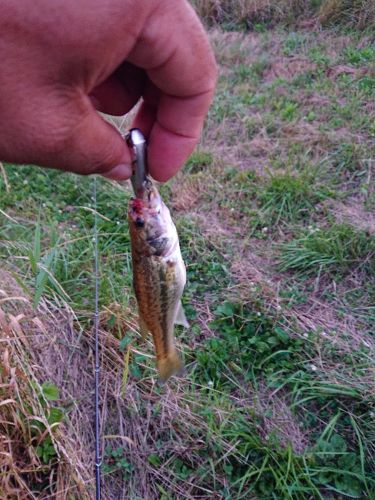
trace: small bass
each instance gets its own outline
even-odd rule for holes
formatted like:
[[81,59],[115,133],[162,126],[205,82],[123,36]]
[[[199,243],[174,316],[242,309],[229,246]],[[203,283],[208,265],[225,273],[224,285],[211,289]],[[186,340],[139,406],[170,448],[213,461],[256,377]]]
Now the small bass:
[[160,194],[149,178],[145,177],[142,183],[142,190],[136,191],[137,197],[131,199],[129,203],[128,214],[131,242],[133,273],[133,283],[139,311],[140,328],[142,335],[152,334],[156,353],[158,371],[161,382],[165,382],[171,375],[181,375],[183,371],[183,364],[177,352],[174,339],[174,324],[181,324],[188,328],[188,324],[181,305],[181,298],[186,281],[186,272],[180,249],[177,231],[170,214],[169,210],[162,200]]

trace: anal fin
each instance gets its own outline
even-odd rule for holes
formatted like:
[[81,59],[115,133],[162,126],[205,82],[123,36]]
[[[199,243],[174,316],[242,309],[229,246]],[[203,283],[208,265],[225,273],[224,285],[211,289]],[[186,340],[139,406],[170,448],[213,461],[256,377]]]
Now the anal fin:
[[180,300],[178,307],[176,317],[174,322],[176,325],[180,325],[186,328],[190,328],[188,327],[190,326],[188,322],[184,311],[182,305],[181,301]]

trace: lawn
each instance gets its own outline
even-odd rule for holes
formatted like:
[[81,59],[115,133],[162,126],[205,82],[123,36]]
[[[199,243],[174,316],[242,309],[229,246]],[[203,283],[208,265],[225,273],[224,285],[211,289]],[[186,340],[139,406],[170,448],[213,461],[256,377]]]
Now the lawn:
[[101,401],[102,405],[103,498],[292,499],[371,498],[375,489],[375,362],[375,162],[375,50],[373,29],[344,26],[323,28],[306,20],[290,26],[260,21],[251,26],[211,25],[210,36],[221,71],[217,91],[199,146],[178,175],[160,188],[176,222],[188,276],[183,302],[191,329],[177,328],[177,341],[187,368],[186,377],[161,386],[157,382],[152,342],[141,340],[131,282],[130,246],[126,214],[131,187],[97,178],[98,200],[95,208],[93,197],[94,179],[26,166],[3,165],[0,170],[0,486],[1,498],[93,499],[94,430],[93,409],[94,213],[98,220],[100,264],[100,339],[102,347]]

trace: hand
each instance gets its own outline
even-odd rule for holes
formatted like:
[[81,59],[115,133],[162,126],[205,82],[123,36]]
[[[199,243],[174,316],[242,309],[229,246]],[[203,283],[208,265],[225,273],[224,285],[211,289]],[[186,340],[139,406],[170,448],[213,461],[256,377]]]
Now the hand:
[[185,0],[36,0],[31,3],[27,0],[3,0],[1,7],[0,28],[0,160],[18,163],[30,163],[85,174],[99,173],[113,179],[127,179],[131,174],[131,157],[125,142],[114,128],[101,118],[96,110],[115,115],[124,115],[143,97],[143,101],[133,124],[142,130],[149,142],[148,153],[150,173],[157,180],[164,181],[171,177],[189,156],[198,141],[216,82],[216,65],[206,34],[194,11]]

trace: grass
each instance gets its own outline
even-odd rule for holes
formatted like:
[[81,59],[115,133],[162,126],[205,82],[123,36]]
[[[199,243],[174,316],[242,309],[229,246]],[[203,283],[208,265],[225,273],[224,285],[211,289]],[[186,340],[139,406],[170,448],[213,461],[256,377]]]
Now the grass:
[[363,231],[359,231],[351,225],[345,224],[338,224],[327,228],[311,228],[308,232],[283,245],[281,250],[280,267],[283,271],[292,269],[308,274],[317,274],[321,272],[328,272],[337,274],[341,274],[352,270],[359,267],[364,270],[371,276],[375,270],[374,266],[375,248],[375,238],[370,236]]
[[316,204],[327,196],[323,188],[315,185],[314,176],[305,172],[299,175],[283,174],[271,174],[270,179],[266,182],[264,187],[258,198],[261,209],[269,225],[277,225],[282,221],[286,223],[308,218],[312,211],[314,211]]
[[[141,341],[132,289],[129,239],[126,215],[130,189],[98,178],[98,219],[100,260],[100,332],[102,349],[103,489],[104,498],[282,498],[289,499],[370,498],[375,488],[374,405],[374,243],[372,146],[374,117],[371,72],[374,57],[370,29],[359,31],[347,27],[323,31],[269,26],[284,9],[251,20],[252,34],[226,31],[239,21],[229,17],[229,2],[220,4],[225,31],[216,27],[210,34],[221,70],[217,93],[199,146],[177,177],[160,188],[178,228],[189,280],[182,300],[191,326],[189,330],[177,329],[177,343],[187,366],[187,376],[164,387],[157,385],[152,343]],[[92,179],[29,167],[2,166],[0,174],[0,496],[23,498],[93,498],[93,491],[93,260],[93,220]],[[213,13],[213,2],[203,6]],[[238,2],[237,9],[251,4]]]
[[265,0],[191,0],[193,5],[200,16],[209,24],[217,23],[225,29],[253,29],[261,33],[268,26],[281,22],[293,25],[299,16],[316,16],[323,25],[329,25],[344,24],[355,25],[361,28],[372,23],[375,17],[375,9],[372,0],[281,0],[276,3]]

